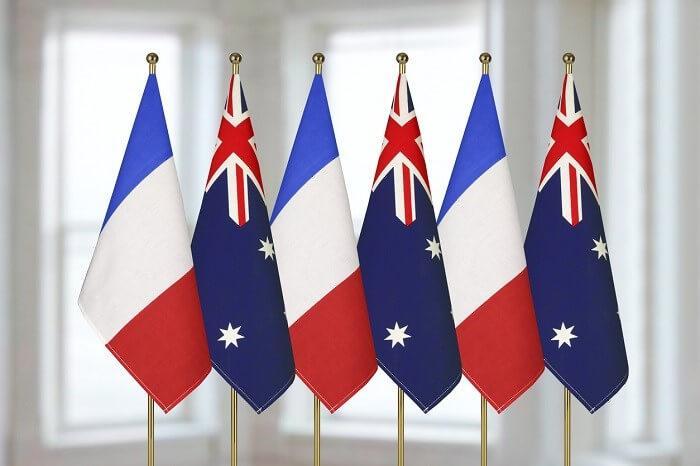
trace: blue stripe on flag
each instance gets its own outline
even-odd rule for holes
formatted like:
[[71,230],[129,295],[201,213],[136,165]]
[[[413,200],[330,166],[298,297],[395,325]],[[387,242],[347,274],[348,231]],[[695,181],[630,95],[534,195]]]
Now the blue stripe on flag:
[[172,152],[156,76],[152,73],[148,78],[117,179],[102,227],[103,228],[119,205],[144,178],[172,156]]
[[506,153],[501,133],[489,75],[482,75],[459,150],[441,209],[437,220],[438,225],[449,209],[469,186],[473,183],[493,165],[506,156]]
[[283,208],[302,186],[327,164],[338,156],[338,152],[329,109],[322,75],[317,74],[314,78],[283,178],[280,190],[270,219],[271,224]]

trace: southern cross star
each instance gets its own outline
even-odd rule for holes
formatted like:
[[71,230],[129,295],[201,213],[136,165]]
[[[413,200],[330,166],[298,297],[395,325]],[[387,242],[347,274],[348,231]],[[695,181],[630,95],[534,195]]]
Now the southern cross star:
[[441,253],[440,244],[433,235],[432,240],[428,239],[425,240],[428,242],[428,247],[424,249],[432,254],[431,255],[431,259],[437,257],[440,261],[441,257]]
[[246,337],[239,333],[241,326],[239,326],[234,329],[230,322],[227,329],[219,329],[222,333],[221,339],[220,337],[218,341],[222,341],[225,342],[225,348],[227,348],[232,344],[236,347],[238,347],[238,340]]
[[400,327],[397,321],[394,328],[386,328],[390,335],[384,339],[392,342],[392,348],[398,344],[405,347],[404,340],[412,337],[406,333],[407,326]]
[[558,348],[560,348],[565,344],[571,347],[571,340],[579,337],[573,334],[574,326],[568,327],[567,328],[563,322],[560,329],[553,328],[555,335],[551,340],[558,342]]
[[267,236],[265,240],[259,240],[262,246],[257,250],[264,253],[266,259],[271,258],[274,262],[274,255],[275,255],[273,242],[271,241],[270,240]]
[[598,240],[593,239],[595,246],[590,250],[596,252],[598,255],[598,259],[603,258],[607,261],[608,250],[607,252],[607,247],[606,243],[602,240],[602,236],[600,236]]

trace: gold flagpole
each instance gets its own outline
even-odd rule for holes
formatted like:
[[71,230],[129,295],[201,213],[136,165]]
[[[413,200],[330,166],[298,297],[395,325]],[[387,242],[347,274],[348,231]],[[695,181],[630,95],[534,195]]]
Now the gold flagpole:
[[238,402],[238,398],[237,393],[235,389],[231,388],[230,392],[231,402],[231,436],[230,440],[231,458],[231,466],[237,466],[237,451],[238,423],[237,408]]
[[568,388],[565,388],[564,397],[564,466],[571,466],[571,394]]
[[314,395],[314,466],[320,466],[320,401],[318,397]]
[[[148,466],[154,466],[155,463],[154,458],[154,401],[150,394],[148,397],[148,414],[147,418],[148,427],[147,442],[148,458],[147,462]],[[155,53],[148,53],[146,59],[149,66],[149,74],[155,75],[156,71],[156,65],[159,59],[158,55]]]
[[399,386],[398,391],[398,457],[398,466],[404,466],[404,413],[404,392]]
[[[237,466],[238,442],[238,398],[236,390],[231,386],[230,393],[231,422],[230,433],[230,460],[231,466]],[[238,53],[234,52],[230,54],[229,59],[232,65],[232,73],[236,76],[239,72],[239,65],[242,60],[242,55]]]
[[[320,466],[320,457],[321,443],[320,436],[321,410],[320,401],[318,397],[314,395],[314,466]],[[315,65],[315,74],[319,75],[322,74],[322,68],[325,58],[323,54],[319,52],[313,54],[312,60]]]
[[481,462],[481,466],[487,466],[488,443],[487,438],[487,402],[485,397],[481,395]]
[[[571,393],[569,389],[565,387],[564,394],[564,466],[571,466]],[[562,58],[566,68],[566,74],[568,75],[572,74],[575,57],[573,53],[568,52],[563,55]]]
[[[486,399],[482,394],[481,399],[481,463],[480,461],[481,466],[487,466],[488,462],[488,441],[487,408],[488,408]],[[489,75],[489,68],[492,58],[490,54],[485,52],[480,55],[479,59],[482,65],[482,75]]]
[[148,462],[148,466],[154,466],[155,462],[154,461],[154,400],[150,395],[148,398]]
[[[398,386],[397,398],[398,404],[397,408],[398,412],[397,421],[398,434],[397,451],[397,462],[398,466],[404,466],[404,453],[405,441],[404,436],[405,414],[404,401],[405,395],[403,390]],[[400,74],[404,74],[406,71],[406,63],[408,62],[409,58],[407,54],[402,52],[396,55],[396,60],[399,65],[399,70]]]

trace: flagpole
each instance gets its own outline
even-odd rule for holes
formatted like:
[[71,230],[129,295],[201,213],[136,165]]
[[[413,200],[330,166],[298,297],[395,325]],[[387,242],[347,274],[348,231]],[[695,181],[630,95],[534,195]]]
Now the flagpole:
[[[564,466],[571,466],[571,393],[569,389],[565,387],[564,392]],[[571,75],[573,71],[573,64],[575,61],[575,54],[568,52],[563,55],[562,59],[565,65],[566,73],[567,75]]]
[[320,401],[318,397],[314,395],[314,466],[320,466]]
[[487,466],[488,443],[487,438],[487,403],[486,399],[482,394],[481,399],[481,462],[481,466]]
[[[320,466],[321,434],[320,435],[321,413],[320,401],[318,397],[314,395],[314,466]],[[312,60],[315,66],[315,75],[322,75],[322,67],[325,60],[325,57],[321,52],[313,53]]]
[[[488,462],[488,429],[487,420],[488,408],[486,399],[482,394],[481,399],[481,454],[481,461],[480,462],[481,466],[487,466]],[[489,75],[489,69],[492,58],[490,54],[485,52],[478,57],[482,65],[482,75]]]
[[[238,396],[236,390],[231,386],[230,393],[231,422],[230,431],[230,462],[231,466],[237,466],[238,446]],[[242,60],[242,54],[235,52],[230,54],[229,59],[232,65],[232,71],[233,75],[239,74],[239,65]]]
[[[405,414],[404,401],[405,395],[403,390],[398,386],[398,395],[397,393],[398,402],[397,411],[398,409],[397,424],[398,431],[397,434],[398,438],[397,445],[397,462],[398,466],[404,466],[404,453],[405,441],[404,436]],[[406,53],[402,52],[397,54],[396,59],[399,65],[399,74],[405,74],[406,70],[406,65],[409,59],[408,55]]]
[[404,417],[405,413],[404,408],[404,392],[399,386],[398,391],[398,457],[398,466],[404,466]]
[[[154,455],[154,400],[149,394],[148,398],[147,431],[147,447],[148,457],[147,462],[148,466],[155,466]],[[156,74],[156,65],[159,60],[159,56],[155,53],[152,52],[147,54],[146,60],[149,65],[149,74],[154,75]]]
[[238,398],[236,390],[232,387],[230,391],[231,417],[230,448],[231,460],[231,466],[237,466],[237,457],[238,435]]
[[154,400],[150,395],[148,398],[148,463],[147,461],[148,466],[154,466],[155,462],[154,461]]
[[568,388],[565,388],[564,395],[564,466],[571,466],[571,394]]

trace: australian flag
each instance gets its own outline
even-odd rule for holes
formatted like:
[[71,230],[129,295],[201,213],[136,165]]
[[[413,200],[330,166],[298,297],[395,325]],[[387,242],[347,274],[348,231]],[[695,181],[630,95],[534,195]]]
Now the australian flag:
[[460,381],[461,367],[447,284],[419,128],[405,74],[400,73],[369,202],[358,245],[360,262],[377,358],[380,366],[425,413],[438,404]]
[[192,243],[195,270],[212,363],[221,376],[259,413],[272,404],[293,383],[295,370],[284,306],[252,126],[238,74],[231,77],[228,97],[221,121],[218,138]]
[[572,75],[567,73],[539,185],[535,204],[525,243],[526,256],[539,331],[546,367],[593,413],[609,400],[624,384],[628,377],[628,365],[599,201],[599,197],[590,156],[586,129]]

